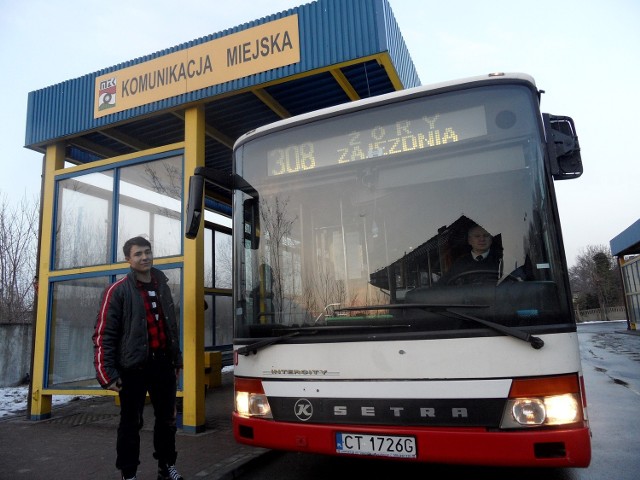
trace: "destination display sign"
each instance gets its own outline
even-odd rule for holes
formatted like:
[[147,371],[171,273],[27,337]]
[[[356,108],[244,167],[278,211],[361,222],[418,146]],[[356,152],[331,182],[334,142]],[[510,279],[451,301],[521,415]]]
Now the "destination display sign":
[[[409,115],[395,105],[392,110],[378,109],[375,113],[369,112],[347,116],[339,120],[331,119],[325,123],[316,123],[301,127],[294,132],[277,137],[281,141],[289,140],[287,144],[267,149],[268,176],[273,176],[294,174],[320,168],[381,157],[391,158],[399,154],[420,151],[426,152],[433,148],[487,135],[487,129],[484,105],[480,105],[460,110],[420,115]],[[373,124],[376,118],[385,120]],[[337,133],[327,135],[328,129]],[[363,127],[357,127],[359,121]]]

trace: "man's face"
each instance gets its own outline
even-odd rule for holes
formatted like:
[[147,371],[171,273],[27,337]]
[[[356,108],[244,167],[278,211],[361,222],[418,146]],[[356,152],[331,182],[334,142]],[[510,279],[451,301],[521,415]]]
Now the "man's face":
[[468,242],[471,247],[473,251],[483,253],[487,251],[490,247],[492,243],[492,237],[487,231],[480,227],[476,227],[469,231],[468,238]]
[[130,265],[131,267],[136,273],[145,274],[149,272],[153,264],[153,255],[150,247],[144,246],[132,245],[129,256],[125,259]]

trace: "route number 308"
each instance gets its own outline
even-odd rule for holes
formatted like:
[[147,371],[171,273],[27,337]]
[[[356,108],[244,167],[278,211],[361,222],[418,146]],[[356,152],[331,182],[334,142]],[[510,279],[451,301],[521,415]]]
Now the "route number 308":
[[295,173],[315,168],[316,166],[314,147],[313,143],[305,143],[298,145],[291,145],[283,149],[275,149],[268,152],[268,163],[270,170],[270,175],[280,175],[290,173]]

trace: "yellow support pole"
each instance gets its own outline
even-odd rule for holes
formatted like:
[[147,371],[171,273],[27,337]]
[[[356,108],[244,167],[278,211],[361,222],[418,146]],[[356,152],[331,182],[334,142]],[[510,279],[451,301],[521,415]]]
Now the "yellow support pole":
[[35,337],[33,357],[33,376],[31,380],[31,408],[30,412],[32,420],[43,420],[51,417],[52,396],[42,394],[45,382],[45,374],[44,368],[46,360],[45,354],[48,350],[46,346],[48,317],[49,280],[50,272],[49,267],[52,254],[51,247],[51,240],[54,234],[54,227],[52,223],[53,215],[53,207],[55,202],[54,193],[54,176],[56,171],[64,168],[65,150],[65,144],[61,142],[47,146],[45,157],[44,177],[43,182],[44,186],[41,200],[42,204],[42,226],[40,240],[40,256],[38,286],[37,318],[34,333]]
[[[183,431],[190,433],[197,433],[204,430],[205,420],[204,346],[204,231],[202,223],[197,237],[192,240],[184,239],[183,300],[183,349],[184,361],[183,384]],[[185,211],[188,194],[189,178],[197,166],[204,166],[205,142],[205,122],[203,105],[186,109],[185,116],[185,175],[183,187]]]

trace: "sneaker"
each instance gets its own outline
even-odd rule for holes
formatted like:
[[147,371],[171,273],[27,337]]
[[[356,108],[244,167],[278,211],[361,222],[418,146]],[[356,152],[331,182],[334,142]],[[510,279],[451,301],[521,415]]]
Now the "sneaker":
[[178,472],[175,465],[167,465],[169,466],[159,467],[157,480],[185,480]]
[[135,475],[132,477],[128,477],[128,478],[123,475],[122,478],[122,480],[137,480],[137,476]]

